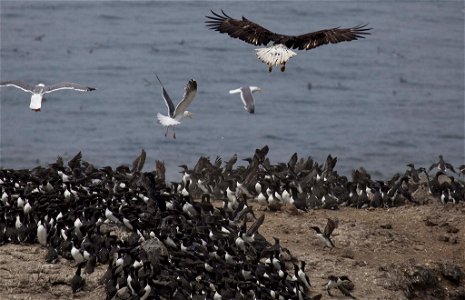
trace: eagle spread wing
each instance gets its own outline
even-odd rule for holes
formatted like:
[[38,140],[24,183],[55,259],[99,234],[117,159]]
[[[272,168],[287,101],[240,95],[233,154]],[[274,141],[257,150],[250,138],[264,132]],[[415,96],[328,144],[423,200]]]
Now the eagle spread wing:
[[234,38],[238,38],[248,43],[256,45],[266,45],[271,41],[277,44],[283,44],[289,48],[303,50],[309,50],[325,44],[356,40],[363,37],[369,33],[370,28],[366,28],[366,25],[361,25],[350,28],[334,28],[322,30],[301,35],[295,36],[285,35],[274,33],[242,16],[242,20],[233,19],[222,11],[223,16],[212,11],[213,16],[206,16],[209,20],[206,21],[208,27],[221,33],[225,33]]

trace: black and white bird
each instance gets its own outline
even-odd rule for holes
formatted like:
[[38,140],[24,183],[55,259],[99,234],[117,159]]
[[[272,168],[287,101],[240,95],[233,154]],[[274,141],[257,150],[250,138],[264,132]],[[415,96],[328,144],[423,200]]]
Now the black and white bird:
[[4,81],[0,82],[0,86],[10,86],[15,87],[22,90],[26,92],[32,93],[30,107],[30,109],[37,112],[41,111],[41,106],[44,95],[55,91],[68,89],[80,91],[92,91],[97,89],[79,84],[67,82],[63,82],[51,85],[47,85],[40,83],[34,86],[29,84],[22,81]]
[[174,127],[180,124],[182,119],[186,117],[192,118],[192,113],[186,110],[190,104],[191,104],[195,97],[197,90],[197,82],[193,79],[189,80],[185,88],[185,91],[183,97],[176,107],[174,106],[173,102],[169,96],[163,85],[157,75],[156,76],[162,88],[162,95],[165,102],[168,108],[168,116],[158,113],[157,114],[157,118],[159,123],[166,127],[165,136],[166,137],[168,133],[168,130],[171,126],[173,129],[173,138],[176,139],[175,129]]
[[240,93],[240,96],[242,101],[244,105],[244,109],[248,112],[252,114],[255,112],[255,108],[254,99],[252,93],[256,92],[257,91],[261,91],[261,88],[260,88],[256,86],[245,86],[234,90],[230,90],[229,93],[231,94],[235,94]]
[[214,16],[207,16],[206,25],[211,29],[222,33],[226,33],[230,36],[257,46],[265,44],[266,48],[255,49],[258,58],[269,66],[269,71],[272,71],[273,66],[280,66],[281,71],[285,71],[285,65],[290,58],[297,54],[289,49],[308,50],[330,43],[332,44],[341,42],[356,40],[363,37],[369,33],[370,28],[366,28],[366,25],[361,25],[349,28],[335,28],[327,29],[295,36],[275,33],[251,21],[244,17],[240,20],[231,18],[222,10],[222,15],[211,11]]
[[446,172],[449,170],[457,174],[453,167],[450,163],[445,162],[442,155],[438,155],[439,159],[438,162],[432,164],[428,170],[428,172],[429,172],[435,168],[439,171]]
[[348,291],[353,289],[353,284],[351,280],[346,276],[335,276],[332,275],[328,276],[328,283],[327,283],[325,288],[329,296],[332,296],[330,292],[331,288],[338,288],[344,296],[349,297],[352,299],[357,299]]
[[334,230],[338,226],[338,222],[339,221],[328,218],[327,223],[325,227],[323,232],[321,232],[320,228],[316,226],[311,226],[312,229],[315,230],[317,237],[323,241],[327,247],[331,248],[335,247],[334,243],[331,239],[331,235]]

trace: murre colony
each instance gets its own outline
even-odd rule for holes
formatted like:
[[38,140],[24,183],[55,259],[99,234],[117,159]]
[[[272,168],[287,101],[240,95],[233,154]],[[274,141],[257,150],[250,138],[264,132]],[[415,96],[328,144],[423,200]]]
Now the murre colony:
[[[165,165],[158,160],[154,171],[142,172],[146,158],[145,150],[135,159],[131,167],[97,167],[83,160],[80,152],[66,164],[61,158],[47,167],[39,167],[29,170],[0,169],[0,243],[38,243],[49,249],[45,260],[51,264],[65,258],[75,263],[76,271],[69,284],[73,293],[86,289],[86,277],[99,265],[107,265],[107,271],[100,280],[110,299],[319,299],[321,290],[311,285],[313,273],[305,268],[305,262],[296,260],[276,237],[272,245],[259,233],[266,216],[250,206],[264,192],[267,196],[262,204],[264,209],[276,210],[292,205],[302,210],[317,208],[335,209],[343,204],[359,208],[371,206],[395,206],[416,201],[411,194],[415,187],[427,187],[438,200],[456,203],[464,201],[465,188],[462,180],[444,170],[439,170],[430,180],[416,182],[417,170],[411,165],[403,175],[397,175],[387,182],[373,181],[367,172],[354,171],[351,181],[335,171],[336,158],[329,156],[325,164],[321,165],[310,159],[300,159],[294,154],[288,163],[271,164],[267,156],[268,146],[255,151],[247,166],[236,166],[237,155],[225,163],[218,157],[213,164],[203,156],[192,169],[182,165],[184,175],[180,182],[165,183]],[[345,273],[328,276],[327,294],[335,287],[348,297],[355,298],[356,287]],[[308,227],[308,237],[312,238],[316,232],[323,241],[321,247],[337,247],[330,237],[339,222],[329,218],[325,229],[315,226]],[[222,200],[224,205],[213,205],[211,198]],[[116,235],[116,231],[125,232],[124,238]]]

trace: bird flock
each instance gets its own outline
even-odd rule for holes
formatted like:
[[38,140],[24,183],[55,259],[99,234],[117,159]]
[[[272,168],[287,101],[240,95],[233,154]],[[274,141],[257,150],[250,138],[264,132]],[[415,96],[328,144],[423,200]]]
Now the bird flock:
[[[350,179],[334,170],[338,159],[329,155],[324,164],[293,154],[287,163],[272,164],[267,156],[269,148],[265,146],[246,159],[247,165],[236,165],[238,158],[235,154],[225,163],[219,156],[212,163],[208,157],[201,156],[193,168],[181,164],[183,176],[181,182],[166,182],[164,162],[157,161],[155,171],[143,172],[146,156],[144,149],[130,167],[123,165],[114,169],[108,166],[98,168],[83,159],[80,152],[65,164],[61,157],[48,166],[24,170],[0,169],[0,245],[8,243],[38,243],[48,249],[45,261],[53,264],[63,258],[74,262],[77,271],[69,283],[73,294],[86,288],[85,278],[100,265],[106,265],[107,270],[100,280],[109,299],[319,299],[323,296],[312,285],[303,261],[298,261],[275,237],[273,245],[259,233],[266,214],[252,208],[252,201],[263,210],[277,211],[287,208],[303,211],[314,209],[337,209],[342,206],[361,208],[392,207],[419,201],[412,195],[423,186],[443,204],[465,202],[464,166],[458,167],[459,173],[439,155],[439,161],[426,170],[410,164],[405,172],[396,174],[388,181],[373,180],[363,168],[353,171]],[[211,29],[257,46],[267,46],[256,50],[258,59],[268,65],[270,73],[275,65],[284,72],[288,60],[297,54],[290,49],[309,50],[325,44],[356,40],[365,37],[370,29],[363,25],[347,28],[335,28],[294,36],[274,33],[243,17],[241,21],[212,11],[213,16],[207,16],[206,25]],[[193,116],[187,109],[197,94],[197,82],[193,79],[188,81],[183,96],[176,107],[156,74],[168,111],[167,115],[157,114],[157,121],[166,128],[165,137],[171,127],[176,138],[175,128],[183,118]],[[64,89],[92,92],[95,88],[68,82],[47,86],[43,84],[33,86],[21,81],[2,81],[0,86],[11,86],[32,93],[30,108],[40,112],[44,94]],[[355,286],[347,275],[330,275],[324,289],[331,297],[331,290],[337,288],[344,296],[356,299],[351,293]],[[330,234],[338,228],[338,220],[328,219],[324,230],[311,223],[307,234],[315,234],[322,242],[322,247],[336,248]],[[256,107],[251,93],[262,90],[256,86],[244,86],[228,93],[240,93],[246,112],[253,114]]]
[[[237,155],[233,155],[222,167],[222,160],[218,157],[212,164],[207,157],[201,157],[192,170],[183,165],[183,182],[189,182],[190,191],[194,197],[199,197],[204,193],[212,195],[216,199],[223,199],[232,206],[244,197],[256,201],[266,209],[276,211],[289,204],[303,211],[319,208],[334,209],[341,207],[351,207],[360,208],[395,207],[406,203],[419,204],[413,195],[420,188],[425,187],[429,194],[438,199],[444,204],[449,202],[456,203],[463,201],[465,197],[464,182],[458,177],[465,175],[465,166],[459,166],[459,173],[440,156],[438,162],[431,165],[427,171],[424,167],[417,168],[412,164],[408,164],[404,173],[397,173],[388,180],[374,180],[364,168],[353,170],[350,178],[339,175],[335,168],[337,161],[337,157],[328,156],[324,164],[319,164],[310,157],[298,157],[297,153],[293,154],[287,163],[272,164],[267,156],[269,149],[268,145],[256,150],[254,155],[243,160],[248,162],[248,166],[240,166],[233,168],[237,161]],[[227,195],[222,195],[225,190]]]
[[[206,16],[207,20],[205,22],[208,28],[222,33],[226,33],[233,38],[238,38],[250,44],[268,46],[256,50],[257,58],[269,66],[269,71],[272,71],[273,66],[281,65],[281,71],[285,71],[285,65],[290,58],[297,54],[288,48],[303,50],[309,50],[323,45],[355,40],[365,37],[370,29],[363,25],[350,28],[332,28],[295,36],[284,35],[275,33],[243,17],[242,20],[232,19],[223,10],[221,15],[212,11],[213,16]],[[176,139],[175,126],[180,124],[182,119],[186,117],[192,118],[192,113],[186,110],[194,99],[197,91],[197,82],[192,78],[186,86],[184,96],[175,108],[174,105],[157,74],[156,76],[162,88],[162,96],[168,109],[168,115],[157,114],[156,117],[159,123],[166,128],[165,137],[167,136],[169,128],[173,128],[173,138]],[[71,89],[79,91],[92,91],[96,88],[74,83],[64,82],[49,86],[40,83],[34,86],[19,80],[0,82],[0,86],[11,86],[32,93],[30,108],[36,112],[41,111],[42,102],[44,94],[63,89]],[[255,86],[244,86],[235,90],[231,90],[229,94],[240,93],[245,110],[252,114],[256,111],[252,93],[261,89]]]
[[[288,271],[285,263],[292,260],[290,252],[279,244],[279,238],[272,245],[258,232],[265,216],[256,217],[252,209],[244,201],[234,209],[212,205],[208,194],[203,195],[201,201],[195,200],[187,193],[188,184],[183,187],[181,193],[165,184],[163,163],[157,161],[157,170],[153,172],[141,172],[147,155],[143,152],[134,162],[132,168],[121,166],[114,170],[110,167],[97,168],[82,159],[80,152],[66,164],[59,158],[47,167],[37,167],[31,170],[14,170],[4,169],[0,171],[1,188],[0,225],[0,243],[39,243],[49,249],[45,259],[47,263],[54,263],[61,259],[73,260],[77,269],[69,284],[74,293],[85,288],[85,276],[94,272],[96,266],[103,264],[109,266],[99,282],[106,287],[107,299],[318,299],[308,295],[310,284],[308,277],[303,276],[305,263],[294,263],[294,271]],[[114,230],[127,232],[126,238],[118,238]]]
[[[423,185],[439,201],[456,203],[465,201],[465,183],[459,177],[465,174],[465,166],[459,166],[460,176],[452,173],[456,170],[441,157],[428,170],[410,165],[403,175],[397,174],[387,182],[373,181],[364,170],[354,170],[351,180],[338,174],[335,168],[337,159],[329,156],[324,164],[318,164],[310,158],[304,159],[293,155],[288,163],[271,164],[267,156],[269,148],[265,146],[256,150],[252,157],[246,158],[248,166],[236,166],[237,154],[225,163],[218,157],[212,164],[208,157],[201,157],[193,169],[181,164],[183,176],[180,182],[166,182],[164,162],[156,161],[155,171],[142,172],[147,157],[144,149],[131,166],[123,165],[114,169],[109,166],[98,168],[83,159],[80,152],[66,164],[61,157],[47,167],[37,167],[30,170],[0,169],[0,243],[38,243],[49,250],[44,260],[50,264],[65,259],[75,262],[76,272],[69,284],[74,293],[85,289],[85,276],[94,272],[97,265],[107,265],[107,270],[99,282],[106,287],[107,299],[320,299],[321,295],[311,284],[311,276],[306,273],[304,261],[298,261],[275,237],[272,245],[259,232],[266,215],[252,205],[262,206],[263,210],[275,211],[291,206],[299,210],[320,209],[336,209],[340,206],[352,206],[357,208],[398,206],[407,202],[416,203],[412,193]],[[331,237],[332,232],[338,228],[338,220],[328,219],[324,230],[312,223],[308,228],[308,236],[315,234],[321,241],[322,247],[337,247]],[[330,275],[324,289],[331,295],[331,289],[337,288],[343,295],[356,299],[351,293],[355,286],[346,275]],[[427,179],[418,179],[423,171]],[[267,196],[264,201],[259,199],[264,192]],[[437,173],[430,178],[431,171]]]

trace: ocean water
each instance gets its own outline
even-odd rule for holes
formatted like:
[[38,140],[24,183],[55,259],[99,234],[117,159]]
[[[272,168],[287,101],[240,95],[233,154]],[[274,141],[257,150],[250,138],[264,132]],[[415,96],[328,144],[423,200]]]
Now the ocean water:
[[[408,163],[428,167],[441,154],[453,165],[464,164],[464,1],[326,1],[197,2],[181,1],[150,2],[132,1],[0,1],[0,80],[20,79],[31,83],[71,81],[97,87],[97,92],[60,91],[47,95],[41,113],[29,110],[30,95],[14,88],[0,88],[0,165],[4,168],[29,168],[53,162],[59,154],[67,160],[81,150],[84,159],[99,166],[129,164],[145,148],[148,156],[144,170],[153,170],[155,159],[166,163],[168,179],[179,180],[179,164],[193,165],[201,155],[227,159],[236,152],[240,158],[250,157],[256,148],[269,145],[271,162],[286,162],[294,152],[322,163],[328,154],[338,157],[337,171],[348,175],[353,168],[364,167],[377,178],[387,178],[406,169]],[[363,40],[324,46],[308,51],[301,51],[290,60],[284,73],[276,69],[271,73],[255,56],[254,46],[207,29],[204,22],[211,9],[224,11],[235,19],[244,16],[277,33],[299,34],[337,26],[346,27],[368,23],[373,33]],[[172,99],[178,101],[189,78],[195,78],[199,84],[197,96],[189,109],[195,115],[176,128],[177,139],[164,138],[164,130],[155,120],[156,112],[167,113],[154,72],[159,75]],[[245,111],[238,95],[229,95],[228,91],[244,85],[256,85],[264,90],[255,94],[256,114],[252,115]]]

